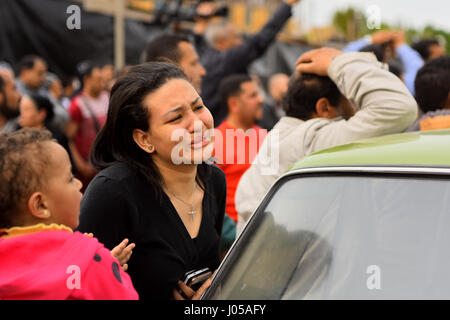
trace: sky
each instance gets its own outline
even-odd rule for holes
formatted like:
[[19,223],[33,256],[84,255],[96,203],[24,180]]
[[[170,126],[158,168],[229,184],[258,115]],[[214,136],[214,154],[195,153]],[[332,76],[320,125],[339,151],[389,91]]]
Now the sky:
[[399,23],[405,27],[421,28],[428,24],[441,28],[450,32],[450,0],[301,0],[294,8],[294,16],[300,20],[305,31],[312,27],[319,27],[331,24],[333,15],[336,10],[345,9],[351,6],[360,9],[368,15],[367,11],[371,7],[376,6],[379,10],[381,21],[396,25]]

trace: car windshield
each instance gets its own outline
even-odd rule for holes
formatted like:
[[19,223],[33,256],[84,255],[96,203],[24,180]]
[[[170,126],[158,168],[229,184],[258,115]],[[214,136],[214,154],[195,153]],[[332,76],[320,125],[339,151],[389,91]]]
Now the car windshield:
[[347,175],[291,177],[282,181],[270,200],[257,213],[227,258],[206,296],[213,299],[419,299],[450,299],[450,180],[446,178],[397,175],[361,176]]

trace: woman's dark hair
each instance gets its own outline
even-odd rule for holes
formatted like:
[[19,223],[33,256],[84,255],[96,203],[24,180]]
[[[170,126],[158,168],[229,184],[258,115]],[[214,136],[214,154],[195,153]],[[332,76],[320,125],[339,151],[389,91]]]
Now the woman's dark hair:
[[338,106],[342,95],[334,82],[328,77],[320,76],[313,74],[302,73],[304,74],[294,74],[289,81],[288,90],[283,100],[283,108],[287,116],[294,117],[305,121],[310,119],[315,111],[316,104],[319,99],[323,97],[327,98],[329,102],[332,106]]
[[[133,139],[133,130],[138,129],[145,131],[149,131],[149,120],[151,116],[148,109],[143,103],[146,96],[161,87],[171,79],[184,79],[188,81],[186,76],[182,70],[174,64],[161,62],[149,62],[133,67],[112,86],[107,119],[105,125],[99,133],[94,143],[90,156],[91,162],[95,168],[101,170],[110,166],[116,162],[122,162],[127,164],[145,177],[152,186],[157,195],[161,195],[162,186],[164,182],[160,173],[151,156],[140,148]],[[199,166],[197,172],[197,181],[201,187],[205,179],[204,170]]]
[[46,118],[44,122],[46,126],[53,120],[54,116],[54,107],[51,101],[46,97],[45,96],[34,93],[29,93],[31,94],[26,95],[32,100],[36,107],[39,111],[45,110],[46,112]]
[[6,228],[13,227],[21,219],[18,215],[29,197],[43,186],[42,176],[50,161],[48,154],[45,150],[44,142],[54,141],[50,132],[45,130],[25,128],[13,133],[6,133],[0,134],[0,228]]

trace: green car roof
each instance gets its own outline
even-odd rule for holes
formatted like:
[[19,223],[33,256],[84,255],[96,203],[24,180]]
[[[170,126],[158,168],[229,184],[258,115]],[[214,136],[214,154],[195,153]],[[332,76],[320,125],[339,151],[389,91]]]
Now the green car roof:
[[302,158],[290,170],[308,167],[327,166],[358,165],[402,165],[425,166],[443,166],[450,167],[450,129],[446,130],[437,130],[396,134],[362,140],[326,149]]

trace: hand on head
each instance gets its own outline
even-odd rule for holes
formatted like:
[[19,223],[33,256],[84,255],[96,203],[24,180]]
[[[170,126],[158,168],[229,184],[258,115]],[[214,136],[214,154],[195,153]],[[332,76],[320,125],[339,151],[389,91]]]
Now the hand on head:
[[341,51],[333,48],[328,48],[324,47],[324,48],[317,49],[309,51],[304,54],[297,60],[296,64],[296,68],[297,72],[302,73],[308,73],[315,74],[321,76],[328,76],[328,69],[334,57],[335,57],[341,54]]
[[371,39],[373,44],[382,44],[393,40],[396,35],[397,32],[392,30],[381,30],[376,32],[371,35]]
[[395,48],[404,43],[405,43],[405,38],[404,31],[400,30],[401,31],[389,30],[381,30],[372,34],[371,37],[372,43],[375,44],[381,45],[392,41],[395,47]]

